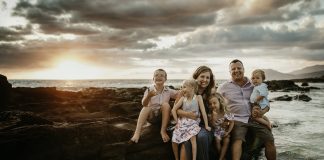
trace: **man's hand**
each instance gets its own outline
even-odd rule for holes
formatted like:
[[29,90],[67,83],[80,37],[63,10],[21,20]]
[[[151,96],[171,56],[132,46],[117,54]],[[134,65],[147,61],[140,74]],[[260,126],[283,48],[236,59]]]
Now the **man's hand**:
[[228,129],[230,123],[226,118],[223,123],[221,125],[222,128],[227,129]]

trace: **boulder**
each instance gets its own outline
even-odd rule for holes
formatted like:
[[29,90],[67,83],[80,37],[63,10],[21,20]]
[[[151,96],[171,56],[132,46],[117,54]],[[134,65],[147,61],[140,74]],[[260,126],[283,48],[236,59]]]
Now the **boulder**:
[[296,91],[301,89],[301,87],[300,87],[293,82],[295,81],[287,80],[271,80],[273,81],[268,81],[264,82],[268,85],[268,89],[271,91],[283,90],[286,91]]
[[278,101],[292,101],[293,97],[286,95],[282,96],[281,96],[274,98],[273,99],[273,100]]
[[313,99],[308,96],[304,94],[300,94],[302,95],[298,95],[294,96],[294,100],[296,100],[308,102]]
[[12,84],[8,82],[7,77],[3,75],[0,74],[0,111],[7,110],[8,106],[11,101],[11,96]]

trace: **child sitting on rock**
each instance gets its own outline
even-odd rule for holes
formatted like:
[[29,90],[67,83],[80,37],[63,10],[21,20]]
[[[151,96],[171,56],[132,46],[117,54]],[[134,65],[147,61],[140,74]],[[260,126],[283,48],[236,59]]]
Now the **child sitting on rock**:
[[216,146],[216,150],[219,156],[219,160],[223,160],[225,159],[225,155],[227,151],[229,145],[230,139],[230,132],[232,131],[234,124],[234,115],[228,111],[227,106],[223,97],[218,93],[214,93],[209,99],[209,107],[212,112],[211,119],[211,125],[213,126],[214,130],[215,142]]
[[165,70],[161,69],[158,69],[154,71],[153,80],[154,84],[147,89],[144,93],[144,95],[142,101],[143,108],[140,112],[137,123],[136,129],[133,136],[130,141],[132,143],[138,143],[140,136],[142,127],[147,120],[151,122],[152,121],[160,121],[161,119],[161,113],[162,115],[162,121],[160,133],[162,138],[163,142],[168,142],[170,139],[166,131],[167,126],[169,121],[171,108],[170,107],[169,102],[170,98],[176,99],[177,95],[177,91],[169,88],[170,87],[164,86],[164,84],[167,79],[167,74]]

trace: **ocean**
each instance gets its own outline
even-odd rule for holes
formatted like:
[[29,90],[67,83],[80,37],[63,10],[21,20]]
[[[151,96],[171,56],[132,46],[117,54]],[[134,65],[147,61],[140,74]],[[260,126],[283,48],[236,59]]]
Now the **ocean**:
[[[309,102],[299,101],[295,100],[291,101],[275,101],[271,103],[271,110],[265,115],[274,123],[279,126],[277,128],[273,128],[273,132],[279,160],[306,160],[313,160],[324,159],[324,91],[324,83],[311,83],[308,85],[320,88],[320,90],[312,90],[308,93],[304,93],[313,99]],[[59,90],[76,91],[91,87],[104,88],[139,88],[151,85],[152,80],[148,79],[141,79],[127,80],[124,79],[120,80],[8,80],[15,87],[55,87]],[[270,92],[269,97],[270,99],[276,97],[281,96],[286,94],[292,96],[301,94],[297,92]],[[177,88],[181,86],[182,80],[168,80],[166,85],[171,85]],[[220,80],[215,83],[220,84],[225,80]]]

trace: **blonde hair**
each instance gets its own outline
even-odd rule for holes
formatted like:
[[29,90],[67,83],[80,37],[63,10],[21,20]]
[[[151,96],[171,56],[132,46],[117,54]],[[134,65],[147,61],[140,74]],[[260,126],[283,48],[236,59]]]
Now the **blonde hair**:
[[182,85],[185,86],[183,85],[187,85],[194,88],[194,93],[197,93],[198,89],[198,85],[196,81],[193,79],[187,79],[189,80],[184,80]]
[[264,81],[266,77],[265,76],[265,72],[264,71],[260,69],[257,69],[252,72],[252,76],[259,73],[259,75],[260,73],[262,78]]
[[211,99],[215,98],[217,99],[219,103],[219,108],[221,109],[219,109],[221,113],[228,113],[229,111],[227,105],[227,104],[224,98],[220,93],[216,92],[217,93],[213,93],[209,98],[209,102],[208,100],[209,104],[210,104]]

